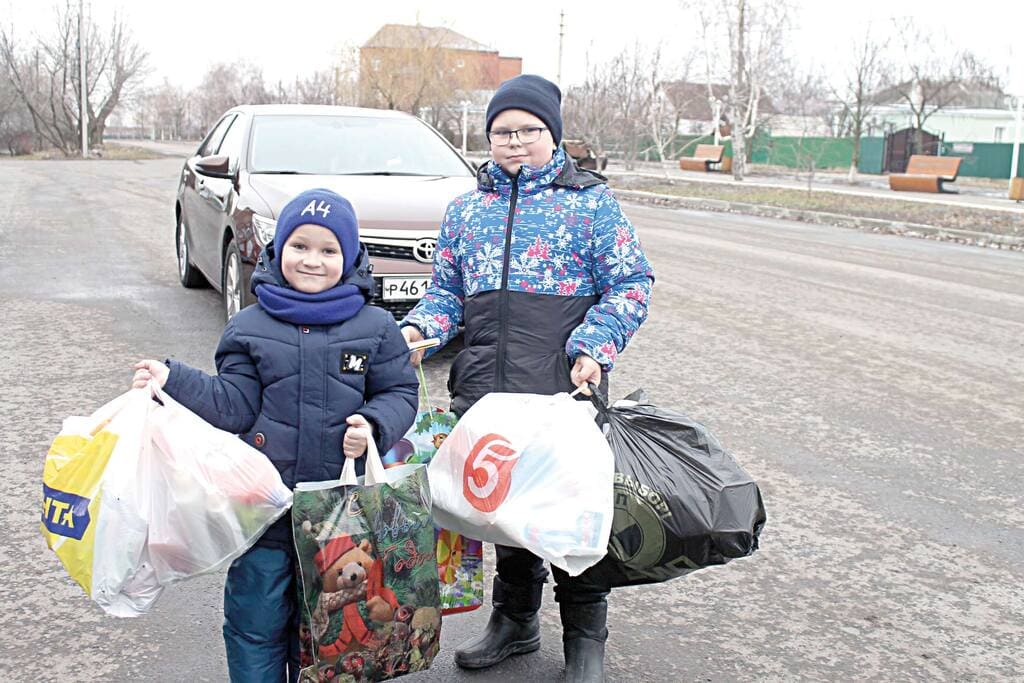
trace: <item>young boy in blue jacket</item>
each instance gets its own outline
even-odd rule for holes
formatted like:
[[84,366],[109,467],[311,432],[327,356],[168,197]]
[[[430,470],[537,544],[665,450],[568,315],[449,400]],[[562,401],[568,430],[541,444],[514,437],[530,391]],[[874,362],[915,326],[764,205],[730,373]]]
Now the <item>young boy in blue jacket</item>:
[[[373,292],[368,255],[359,241],[357,220],[349,201],[326,189],[316,189],[299,194],[281,210],[274,239],[261,257],[251,283],[259,302],[242,310],[228,322],[216,352],[216,377],[175,361],[142,360],[135,365],[134,388],[155,380],[169,395],[219,429],[239,434],[245,442],[263,452],[279,471],[286,486],[339,478],[345,457],[360,458],[368,447],[361,430],[348,427],[369,427],[380,452],[384,453],[411,427],[417,409],[418,384],[405,341],[390,312],[366,304]],[[223,632],[231,681],[296,681],[299,669],[297,588],[290,519],[287,515],[271,527],[253,548],[230,566],[225,587]]]

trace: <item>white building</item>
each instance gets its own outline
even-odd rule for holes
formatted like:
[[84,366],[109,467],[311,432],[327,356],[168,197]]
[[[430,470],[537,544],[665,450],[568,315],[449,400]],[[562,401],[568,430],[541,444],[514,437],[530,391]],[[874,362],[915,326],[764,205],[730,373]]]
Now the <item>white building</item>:
[[[948,142],[1011,143],[1014,138],[1015,112],[1010,109],[963,107],[950,107],[938,111],[927,118],[924,124],[925,129],[941,137]],[[903,104],[878,105],[872,109],[867,135],[880,135],[890,130],[897,130],[914,126],[915,120],[908,105]]]

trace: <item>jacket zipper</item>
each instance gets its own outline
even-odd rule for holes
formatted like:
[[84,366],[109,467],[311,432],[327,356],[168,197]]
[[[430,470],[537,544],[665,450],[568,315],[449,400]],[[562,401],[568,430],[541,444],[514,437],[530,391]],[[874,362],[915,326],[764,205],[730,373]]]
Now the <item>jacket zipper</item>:
[[514,216],[518,195],[518,185],[519,171],[513,178],[510,200],[510,205],[506,228],[505,243],[503,258],[501,289],[499,295],[499,331],[495,378],[494,391],[499,392],[504,390],[506,343],[508,320],[508,284],[510,265],[510,253]]

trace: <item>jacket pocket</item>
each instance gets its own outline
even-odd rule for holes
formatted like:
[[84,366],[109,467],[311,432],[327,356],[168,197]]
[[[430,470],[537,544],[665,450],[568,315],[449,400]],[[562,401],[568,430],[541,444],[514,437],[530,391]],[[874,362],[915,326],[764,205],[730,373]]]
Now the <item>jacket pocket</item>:
[[459,352],[452,364],[449,374],[448,387],[449,393],[453,400],[453,406],[458,406],[457,412],[463,412],[480,398],[493,390],[495,371],[496,350],[490,347],[468,347]]

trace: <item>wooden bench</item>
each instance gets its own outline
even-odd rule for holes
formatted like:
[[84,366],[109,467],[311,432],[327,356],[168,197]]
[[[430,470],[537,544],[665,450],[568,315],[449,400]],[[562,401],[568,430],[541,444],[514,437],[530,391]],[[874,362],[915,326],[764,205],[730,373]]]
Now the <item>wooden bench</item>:
[[683,157],[679,158],[679,165],[682,170],[689,170],[707,172],[712,171],[711,164],[721,164],[723,160],[724,146],[718,145],[698,144],[693,156]]
[[565,150],[576,162],[579,168],[599,171],[603,171],[607,165],[607,156],[597,156],[587,143],[582,140],[576,140],[564,139],[562,145]]
[[1011,180],[1009,192],[1009,198],[1018,202],[1024,201],[1024,177],[1016,177]]
[[921,155],[912,155],[908,163],[906,172],[901,174],[890,174],[889,179],[890,189],[898,191],[910,191],[939,193],[946,191],[942,183],[955,182],[962,159],[958,157],[945,157]]

